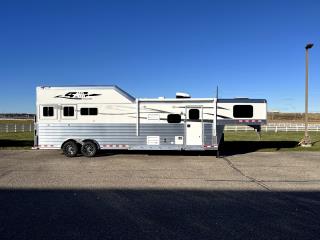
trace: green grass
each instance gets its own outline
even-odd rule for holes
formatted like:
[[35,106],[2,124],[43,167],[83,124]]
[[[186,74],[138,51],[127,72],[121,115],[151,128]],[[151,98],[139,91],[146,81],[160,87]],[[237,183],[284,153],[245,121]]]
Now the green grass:
[[232,131],[225,131],[225,145],[224,147],[226,151],[246,152],[259,151],[320,151],[320,132],[310,132],[309,134],[313,143],[313,147],[307,148],[298,146],[298,144],[304,136],[304,132],[280,132],[276,133],[272,132],[262,132],[262,137],[260,141],[257,134],[257,133],[253,131],[244,132],[240,131],[236,132]]
[[[312,140],[314,144],[311,148],[304,148],[297,145],[303,137],[303,132],[280,132],[276,133],[272,132],[263,132],[261,141],[258,136],[255,132],[251,131],[245,132],[240,131],[236,132],[232,131],[225,131],[225,142],[224,147],[225,151],[239,153],[258,151],[320,151],[320,132],[311,132],[310,135]],[[33,132],[22,132],[18,133],[0,133],[0,149],[30,149],[33,145]]]

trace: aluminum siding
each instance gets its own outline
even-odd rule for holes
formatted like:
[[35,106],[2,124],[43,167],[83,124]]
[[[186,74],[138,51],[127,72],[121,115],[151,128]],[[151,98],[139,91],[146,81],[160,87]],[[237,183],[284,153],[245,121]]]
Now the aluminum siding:
[[[39,140],[38,145],[52,145],[56,148],[61,146],[63,142],[69,139],[95,139],[100,145],[113,144],[125,144],[130,146],[139,145],[146,145],[147,136],[160,136],[160,145],[175,145],[175,136],[184,136],[184,123],[172,124],[163,124],[159,123],[145,124],[140,124],[139,132],[139,136],[136,136],[136,124],[92,124],[67,124],[38,124],[38,132]],[[212,124],[204,124],[204,144],[210,145],[212,142]]]

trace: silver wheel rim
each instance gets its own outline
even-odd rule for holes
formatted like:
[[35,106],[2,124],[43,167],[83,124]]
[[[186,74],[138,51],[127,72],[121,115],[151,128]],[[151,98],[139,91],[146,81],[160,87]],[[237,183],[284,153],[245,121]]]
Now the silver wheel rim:
[[73,146],[72,145],[68,145],[67,147],[67,151],[71,154],[73,155],[75,152],[75,150]]
[[94,152],[94,147],[88,144],[85,148],[85,152],[86,151],[88,155],[92,155]]

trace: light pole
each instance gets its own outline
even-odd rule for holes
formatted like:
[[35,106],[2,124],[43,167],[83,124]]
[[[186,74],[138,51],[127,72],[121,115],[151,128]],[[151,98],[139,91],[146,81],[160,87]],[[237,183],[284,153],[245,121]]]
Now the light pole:
[[302,141],[300,142],[302,147],[311,147],[312,144],[311,139],[308,133],[308,50],[312,48],[314,44],[310,43],[308,44],[307,44],[305,48],[306,50],[306,64],[305,89],[305,128],[304,137]]

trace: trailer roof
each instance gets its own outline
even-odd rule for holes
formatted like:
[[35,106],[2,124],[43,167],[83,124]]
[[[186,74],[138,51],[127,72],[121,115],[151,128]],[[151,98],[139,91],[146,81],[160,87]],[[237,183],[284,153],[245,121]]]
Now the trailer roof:
[[258,99],[242,98],[231,98],[229,99],[218,99],[218,102],[221,103],[267,103],[267,100],[265,99]]
[[60,89],[98,89],[112,89],[116,91],[120,94],[128,99],[133,102],[135,101],[135,97],[134,97],[116,85],[66,85],[64,86],[53,86],[55,87],[47,86],[40,86],[40,88]]
[[[139,98],[138,101],[143,102],[211,102],[215,100],[215,98]],[[228,99],[218,99],[217,103],[264,103],[268,102],[264,99],[253,99],[245,98],[247,99],[241,98],[243,99],[235,98],[232,98]]]
[[141,102],[203,102],[203,101],[207,102],[211,102],[215,99],[213,98],[139,98],[138,100]]
[[[66,85],[64,86],[40,86],[39,88],[61,89],[112,89],[116,91],[123,96],[132,102],[133,102],[137,99],[116,85]],[[147,102],[189,102],[187,101],[193,102],[208,101],[212,101],[215,99],[213,98],[140,98],[137,100]],[[264,99],[260,99],[238,98],[230,98],[228,99],[218,99],[218,102],[223,103],[265,103],[268,102]]]

